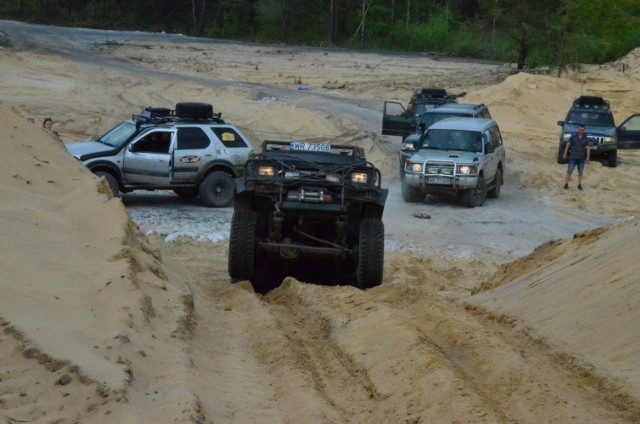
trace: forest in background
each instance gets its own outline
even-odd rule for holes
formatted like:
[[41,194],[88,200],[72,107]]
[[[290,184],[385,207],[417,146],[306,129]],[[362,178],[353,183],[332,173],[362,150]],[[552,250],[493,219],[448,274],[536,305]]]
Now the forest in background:
[[548,65],[562,67],[580,63],[603,63],[617,59],[640,45],[640,0],[311,0],[44,0],[0,0],[0,18],[36,23],[101,29],[159,31],[205,37],[271,43],[429,53],[516,63],[519,69]]

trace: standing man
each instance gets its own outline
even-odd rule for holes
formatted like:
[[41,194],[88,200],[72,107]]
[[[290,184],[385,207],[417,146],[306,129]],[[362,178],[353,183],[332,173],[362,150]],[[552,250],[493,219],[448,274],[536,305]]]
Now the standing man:
[[577,165],[578,171],[578,189],[582,191],[582,180],[585,162],[585,151],[586,153],[586,163],[589,163],[590,159],[590,148],[591,144],[585,134],[585,126],[579,123],[577,133],[572,135],[566,144],[563,156],[564,160],[567,160],[567,156],[569,152],[569,148],[571,149],[565,181],[564,189],[569,189],[568,183],[571,177],[573,170]]

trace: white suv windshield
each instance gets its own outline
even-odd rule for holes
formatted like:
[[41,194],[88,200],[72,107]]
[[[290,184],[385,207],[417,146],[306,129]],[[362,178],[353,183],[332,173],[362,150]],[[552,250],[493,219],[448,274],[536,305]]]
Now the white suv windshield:
[[426,132],[422,149],[449,150],[455,150],[473,152],[482,152],[482,136],[480,132],[472,131],[445,129],[433,129]]
[[120,147],[127,141],[137,132],[136,125],[130,122],[123,122],[109,131],[97,140],[97,141],[110,146],[115,147]]

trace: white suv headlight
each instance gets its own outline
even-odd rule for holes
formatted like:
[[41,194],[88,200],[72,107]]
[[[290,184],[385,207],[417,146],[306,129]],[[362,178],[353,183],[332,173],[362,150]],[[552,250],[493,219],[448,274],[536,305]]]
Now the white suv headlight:
[[477,174],[477,166],[475,165],[463,165],[458,168],[458,172],[461,174],[466,175],[472,175]]

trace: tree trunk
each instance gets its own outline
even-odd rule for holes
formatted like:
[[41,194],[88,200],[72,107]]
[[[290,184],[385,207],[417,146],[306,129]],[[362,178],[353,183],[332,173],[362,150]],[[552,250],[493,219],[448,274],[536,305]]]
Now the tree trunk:
[[361,35],[361,47],[365,46],[364,45],[365,29],[365,19],[366,15],[365,0],[363,0],[362,3],[362,15],[361,26],[362,30]]
[[330,0],[330,13],[329,34],[329,40],[333,43],[335,42],[335,38],[334,31],[335,33],[334,19],[335,15],[334,6],[334,0]]
[[391,5],[391,14],[390,18],[392,26],[395,22],[395,12],[396,0],[392,0]]
[[519,41],[518,46],[518,52],[517,69],[520,70],[524,69],[525,62],[528,55],[529,49],[529,44],[528,40],[523,38]]

